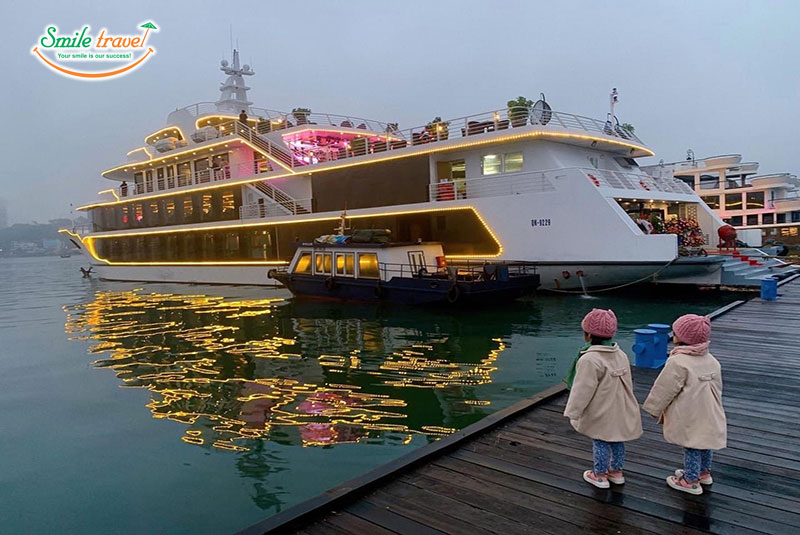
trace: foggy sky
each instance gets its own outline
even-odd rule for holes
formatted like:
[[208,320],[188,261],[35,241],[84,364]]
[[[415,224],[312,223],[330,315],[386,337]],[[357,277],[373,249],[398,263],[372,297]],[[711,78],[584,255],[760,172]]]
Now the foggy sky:
[[[143,145],[143,136],[163,126],[168,112],[195,102],[217,100],[222,79],[218,60],[230,56],[229,24],[245,61],[258,73],[247,79],[255,106],[288,111],[296,107],[400,123],[400,129],[421,125],[438,115],[446,119],[500,108],[520,94],[536,100],[542,91],[554,109],[605,119],[611,86],[620,90],[619,119],[635,125],[637,135],[656,152],[655,158],[640,159],[640,164],[684,159],[687,147],[700,157],[737,152],[762,164],[758,172],[799,172],[795,133],[800,122],[798,53],[800,1],[520,1],[322,1],[286,2],[264,1],[166,2],[134,1],[113,6],[106,2],[3,2],[4,50],[0,55],[2,108],[0,194],[8,208],[10,223],[70,216],[71,207],[95,199],[97,191],[118,184],[101,178],[100,172],[123,162],[127,151]],[[47,25],[56,23],[62,35],[90,24],[92,33],[104,26],[114,33],[133,33],[138,23],[151,20],[161,29],[147,40],[158,52],[142,68],[123,78],[99,82],[84,82],[60,76],[43,67],[30,52]]]

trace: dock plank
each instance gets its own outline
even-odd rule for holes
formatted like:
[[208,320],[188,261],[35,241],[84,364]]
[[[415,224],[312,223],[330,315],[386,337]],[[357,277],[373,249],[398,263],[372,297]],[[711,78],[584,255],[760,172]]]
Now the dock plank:
[[[683,463],[682,448],[665,442],[659,424],[643,412],[643,437],[627,444],[626,484],[601,491],[582,481],[581,472],[591,466],[591,441],[574,431],[562,414],[567,396],[563,388],[554,387],[532,399],[496,413],[470,427],[244,530],[245,534],[265,533],[342,534],[368,533],[376,535],[462,533],[491,534],[540,533],[554,535],[578,533],[639,534],[673,533],[685,535],[712,533],[731,535],[800,533],[800,350],[800,280],[780,285],[778,301],[749,300],[713,316],[712,351],[723,365],[723,400],[728,417],[729,447],[714,454],[714,484],[701,496],[689,496],[669,489],[663,479]],[[659,371],[634,368],[635,394],[642,403]]]

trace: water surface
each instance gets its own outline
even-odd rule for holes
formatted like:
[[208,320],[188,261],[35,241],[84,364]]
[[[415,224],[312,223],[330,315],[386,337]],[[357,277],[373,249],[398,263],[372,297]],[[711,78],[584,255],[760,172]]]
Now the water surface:
[[214,533],[235,531],[458,429],[560,381],[581,343],[580,318],[593,307],[614,308],[620,319],[620,344],[630,353],[631,329],[650,322],[670,322],[683,312],[707,313],[734,298],[704,291],[693,294],[606,296],[588,300],[577,296],[545,296],[499,308],[450,311],[400,307],[294,302],[284,290],[244,287],[130,284],[81,279],[79,258],[0,259],[0,477],[0,511],[7,533],[77,531],[84,533],[141,532]]

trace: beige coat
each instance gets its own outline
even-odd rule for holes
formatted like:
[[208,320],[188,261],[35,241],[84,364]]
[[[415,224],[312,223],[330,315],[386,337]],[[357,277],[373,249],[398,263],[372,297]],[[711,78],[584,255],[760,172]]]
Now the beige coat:
[[578,360],[575,378],[564,413],[576,431],[591,438],[611,442],[620,442],[634,440],[642,435],[641,416],[638,403],[634,395],[629,359],[616,343],[612,346],[592,345]]
[[722,391],[721,365],[709,352],[703,355],[674,354],[669,357],[665,366],[655,382],[643,406],[644,410],[658,419],[663,425],[663,434],[666,441],[688,448],[718,450],[726,447],[727,435],[726,417],[721,399]]

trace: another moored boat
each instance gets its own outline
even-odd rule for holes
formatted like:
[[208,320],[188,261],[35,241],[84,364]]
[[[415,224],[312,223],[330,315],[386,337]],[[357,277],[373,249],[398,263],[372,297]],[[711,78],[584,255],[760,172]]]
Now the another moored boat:
[[271,270],[269,276],[281,282],[296,296],[324,299],[336,299],[366,301],[383,301],[417,305],[426,304],[487,304],[507,302],[533,293],[539,285],[539,277],[532,266],[524,263],[481,263],[447,266],[441,243],[346,243],[342,239],[340,243],[308,243],[299,246],[288,268]]

